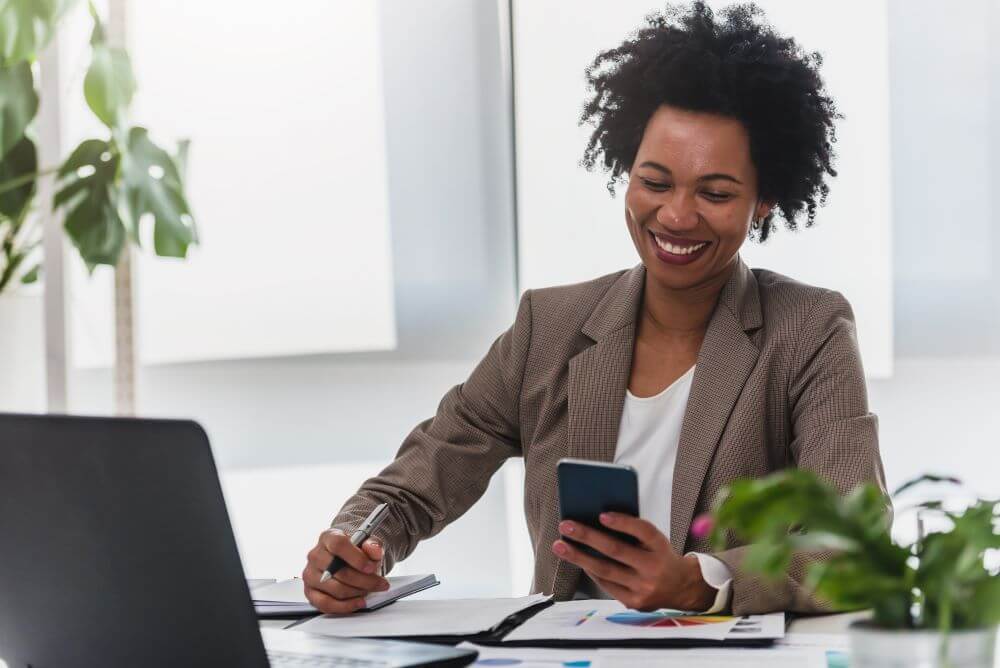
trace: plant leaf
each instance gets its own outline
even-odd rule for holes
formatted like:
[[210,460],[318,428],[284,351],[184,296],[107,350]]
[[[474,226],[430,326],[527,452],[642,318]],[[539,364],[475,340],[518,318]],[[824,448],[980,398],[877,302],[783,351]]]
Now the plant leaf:
[[119,127],[123,122],[136,90],[136,84],[130,59],[126,51],[120,48],[109,46],[103,36],[103,29],[95,15],[95,26],[92,38],[92,59],[84,81],[84,94],[88,105],[97,117],[109,128]]
[[60,169],[59,175],[62,186],[55,196],[53,202],[56,207],[64,207],[66,211],[65,226],[68,235],[90,269],[99,264],[116,265],[126,237],[125,227],[118,213],[117,205],[119,189],[117,184],[119,159],[110,143],[99,140],[86,140],[77,147]]
[[971,596],[969,608],[975,611],[976,616],[975,625],[980,626],[990,626],[1000,623],[1000,575],[992,575],[976,586]]
[[957,485],[961,485],[962,481],[954,477],[930,474],[926,474],[910,480],[904,483],[893,492],[892,496],[895,497],[912,488],[924,483],[947,483]]
[[46,45],[53,35],[59,20],[70,7],[76,4],[76,0],[3,0],[0,4],[0,56],[5,64],[12,65],[25,61],[33,60]]
[[39,278],[41,269],[41,264],[37,264],[22,276],[21,281],[22,284],[31,284],[37,282]]
[[26,61],[11,67],[0,67],[0,157],[4,156],[21,140],[28,125],[38,111],[38,97],[34,87],[31,67]]
[[185,195],[182,180],[175,160],[149,138],[147,129],[135,127],[129,131],[127,149],[124,153],[122,161],[125,185],[125,207],[132,224],[137,228],[140,218],[148,213],[152,215],[154,227],[153,234],[155,252],[161,256],[185,258],[189,246],[197,241],[196,231]]
[[[34,143],[28,136],[22,136],[21,140],[16,143],[6,154],[0,162],[0,184],[36,173],[38,168],[36,147]],[[0,193],[0,213],[14,221],[20,220],[22,213],[35,193],[36,181],[31,180],[16,188]]]

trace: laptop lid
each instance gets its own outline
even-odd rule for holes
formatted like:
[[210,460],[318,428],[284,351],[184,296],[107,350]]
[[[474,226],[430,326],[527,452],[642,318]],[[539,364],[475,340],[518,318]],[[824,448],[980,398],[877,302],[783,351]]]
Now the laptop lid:
[[260,666],[268,665],[206,434],[196,423],[187,421],[0,415],[0,656],[11,668],[25,666]]

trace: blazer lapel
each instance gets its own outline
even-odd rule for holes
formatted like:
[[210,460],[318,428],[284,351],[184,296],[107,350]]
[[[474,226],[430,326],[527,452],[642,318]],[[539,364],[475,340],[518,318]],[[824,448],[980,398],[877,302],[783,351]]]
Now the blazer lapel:
[[[636,315],[642,294],[645,272],[641,265],[624,273],[608,291],[582,329],[583,333],[596,342],[569,360],[568,393],[568,456],[596,461],[610,462],[614,459],[619,427],[631,366],[634,343]],[[575,590],[581,570],[573,564],[559,560],[554,577],[553,591],[558,599],[571,597]]]
[[724,429],[746,382],[758,359],[759,351],[747,333],[760,327],[761,319],[756,279],[741,260],[736,270],[721,293],[718,304],[710,321],[699,355],[680,436],[672,489],[670,539],[677,553],[684,553],[690,526],[708,469]]
[[569,363],[568,407],[568,426],[569,456],[573,457],[611,463],[615,454],[618,432],[630,370],[634,342],[635,324],[629,324],[586,349],[571,359]]

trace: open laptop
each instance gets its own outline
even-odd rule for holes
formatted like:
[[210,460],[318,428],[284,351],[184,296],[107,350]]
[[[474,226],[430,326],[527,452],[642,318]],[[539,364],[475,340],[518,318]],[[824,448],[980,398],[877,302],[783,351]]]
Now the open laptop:
[[10,668],[90,666],[196,667],[319,666],[464,666],[476,659],[476,652],[419,643],[337,638],[273,629],[260,630],[242,568],[206,434],[195,422],[49,416],[0,415],[0,657]]

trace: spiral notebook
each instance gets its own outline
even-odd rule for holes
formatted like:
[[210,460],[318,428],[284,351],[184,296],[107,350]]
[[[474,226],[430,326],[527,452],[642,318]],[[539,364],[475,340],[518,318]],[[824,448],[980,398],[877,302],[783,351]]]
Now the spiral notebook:
[[[316,615],[320,612],[311,605],[305,596],[302,579],[294,578],[266,585],[254,587],[251,594],[258,617],[295,617]],[[401,599],[439,584],[435,575],[431,574],[388,577],[390,588],[383,592],[373,592],[366,597],[366,606],[362,611],[374,611]]]

